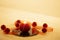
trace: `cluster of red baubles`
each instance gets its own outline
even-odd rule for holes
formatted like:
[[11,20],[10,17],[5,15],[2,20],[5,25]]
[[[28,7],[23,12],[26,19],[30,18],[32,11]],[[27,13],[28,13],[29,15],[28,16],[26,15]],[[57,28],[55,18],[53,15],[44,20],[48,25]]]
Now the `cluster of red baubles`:
[[1,25],[1,29],[3,30],[5,34],[7,34],[11,31],[10,30],[8,27],[7,29],[5,25]]
[[[35,27],[38,25],[36,24],[38,23],[34,22],[30,25],[31,24],[26,23],[22,23],[21,20],[17,20],[15,23],[16,29],[19,30],[24,33],[27,32],[28,34],[28,32],[31,28],[32,25],[33,28],[32,31],[33,29],[32,33],[34,33]],[[5,34],[9,34],[10,33],[10,29],[5,26],[6,25],[1,25],[1,28]],[[42,32],[45,33],[47,32],[47,28],[48,26],[45,22],[43,25]]]

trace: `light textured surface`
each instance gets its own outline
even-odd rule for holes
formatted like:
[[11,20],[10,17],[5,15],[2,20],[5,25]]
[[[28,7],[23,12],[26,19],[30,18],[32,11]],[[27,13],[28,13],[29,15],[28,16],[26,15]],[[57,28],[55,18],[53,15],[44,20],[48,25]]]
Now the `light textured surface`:
[[44,14],[52,16],[60,17],[60,0],[0,0],[0,6],[5,7],[11,8],[18,9],[31,12],[35,12],[40,14]]
[[35,21],[39,24],[38,25],[42,26],[42,24],[46,22],[49,26],[53,28],[53,32],[48,33],[44,35],[39,34],[39,35],[28,37],[20,37],[12,35],[7,35],[3,34],[2,30],[0,30],[0,40],[60,40],[60,18],[49,16],[35,13],[22,11],[21,10],[17,10],[9,8],[0,7],[0,25],[5,24],[6,24],[7,27],[13,28],[15,26],[13,25],[16,20],[19,19],[23,20],[27,20],[31,22]]

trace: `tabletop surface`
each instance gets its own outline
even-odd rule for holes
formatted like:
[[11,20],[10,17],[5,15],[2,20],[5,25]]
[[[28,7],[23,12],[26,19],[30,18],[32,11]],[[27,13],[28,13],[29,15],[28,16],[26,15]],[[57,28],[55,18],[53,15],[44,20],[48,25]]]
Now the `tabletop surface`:
[[0,25],[4,24],[8,26],[9,27],[13,28],[13,25],[12,25],[14,22],[15,21],[18,19],[25,20],[27,20],[31,22],[35,21],[39,24],[38,25],[42,26],[43,23],[46,23],[50,26],[48,27],[52,27],[53,28],[53,32],[50,32],[45,35],[37,34],[39,35],[28,37],[20,37],[12,35],[9,35],[3,34],[2,30],[0,30],[0,40],[60,40],[60,18],[51,16],[47,16],[47,15],[40,14],[29,12],[27,12],[19,10],[8,8],[6,8],[0,7]]

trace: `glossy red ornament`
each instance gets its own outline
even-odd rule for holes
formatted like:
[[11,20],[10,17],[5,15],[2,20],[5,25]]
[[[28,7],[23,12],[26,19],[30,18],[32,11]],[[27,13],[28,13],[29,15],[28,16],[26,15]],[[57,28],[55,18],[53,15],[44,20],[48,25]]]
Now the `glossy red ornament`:
[[5,25],[1,25],[1,29],[3,30],[7,28],[6,27]]
[[34,21],[32,24],[33,27],[36,27],[37,25],[36,21],[35,23]]
[[30,29],[30,25],[28,24],[21,24],[20,26],[20,30],[24,32],[28,32]]
[[43,25],[44,28],[47,28],[48,26],[45,22]]
[[43,33],[46,33],[47,31],[46,27],[45,29],[44,27],[42,30]]
[[9,34],[10,30],[9,28],[6,28],[4,31],[5,34]]

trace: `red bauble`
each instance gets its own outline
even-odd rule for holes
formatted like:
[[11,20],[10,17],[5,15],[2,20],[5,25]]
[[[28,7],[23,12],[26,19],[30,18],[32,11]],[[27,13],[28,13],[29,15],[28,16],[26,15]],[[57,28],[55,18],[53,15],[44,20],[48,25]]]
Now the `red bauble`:
[[1,25],[1,29],[3,30],[7,28],[6,27],[5,25]]
[[19,20],[15,21],[18,23],[21,23],[21,21]]
[[19,23],[15,23],[15,26],[18,27],[21,25]]
[[48,26],[45,22],[43,25],[44,28],[47,28]]
[[30,29],[30,25],[28,24],[21,24],[20,26],[20,30],[24,32],[28,32]]
[[8,29],[7,27],[4,31],[5,34],[8,34],[10,31],[9,27]]
[[42,30],[43,33],[46,33],[47,31],[46,27],[45,29],[44,27]]
[[37,26],[37,24],[38,23],[34,22],[32,24],[33,27]]

